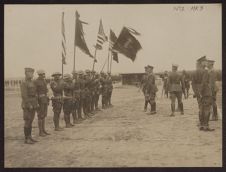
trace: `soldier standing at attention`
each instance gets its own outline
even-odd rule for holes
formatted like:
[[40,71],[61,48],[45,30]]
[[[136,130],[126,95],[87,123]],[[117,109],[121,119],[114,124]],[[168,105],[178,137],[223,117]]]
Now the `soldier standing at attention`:
[[111,74],[112,73],[108,72],[108,78],[107,76],[108,86],[108,100],[107,104],[111,107],[113,106],[111,103],[112,92],[113,90],[113,85],[112,81]]
[[63,106],[64,118],[66,126],[66,128],[70,128],[75,125],[71,124],[70,119],[70,114],[72,114],[73,106],[73,82],[72,78],[70,74],[65,74],[64,77],[64,89],[63,87],[64,95],[64,101]]
[[177,99],[180,111],[181,111],[181,115],[185,114],[184,113],[184,111],[182,99],[182,93],[184,90],[184,82],[182,76],[177,72],[178,66],[179,65],[172,65],[172,71],[169,75],[168,81],[170,97],[171,101],[171,110],[172,112],[170,116],[174,116],[175,108],[175,103],[176,99]]
[[94,114],[95,98],[95,81],[94,83],[95,77],[95,73],[97,73],[93,70],[94,71],[90,72],[90,84],[89,88],[91,97],[91,114]]
[[94,99],[95,103],[95,109],[96,111],[100,111],[99,107],[98,109],[98,104],[100,92],[100,77],[98,73],[96,73],[95,76],[95,81],[94,79],[95,87],[95,92],[94,90],[95,94],[94,92],[95,97],[94,95],[95,99],[94,97],[95,101]]
[[148,102],[149,104],[148,98],[145,94],[146,87],[146,83],[148,72],[148,67],[147,66],[143,67],[145,68],[145,74],[142,79],[141,81],[141,85],[140,88],[141,88],[144,95],[145,100],[144,109],[143,111],[146,112],[147,110]]
[[202,56],[204,57],[199,58],[196,63],[196,70],[192,76],[192,87],[194,94],[194,96],[193,97],[197,99],[198,106],[199,110],[199,126],[202,127],[203,125],[203,117],[201,113],[201,85],[204,72],[205,68],[205,64],[207,59],[206,60],[206,56]]
[[145,86],[146,84],[145,88],[144,93],[145,91],[146,98],[148,102],[149,104],[150,102],[151,108],[151,114],[156,114],[156,103],[155,101],[156,93],[158,90],[156,85],[155,84],[155,77],[153,73],[153,68],[155,67],[148,65],[147,68],[147,77],[145,83],[146,81]]
[[215,121],[219,120],[218,119],[218,114],[217,110],[216,97],[218,90],[218,88],[216,84],[216,74],[214,70],[214,62],[216,61],[212,60],[208,60],[208,66],[207,66],[209,71],[210,79],[210,83],[213,99],[213,105],[212,103],[213,113],[212,120]]
[[83,71],[80,71],[78,72],[79,76],[77,81],[79,88],[80,92],[78,106],[78,119],[79,121],[84,120],[82,117],[82,110],[84,115],[86,114],[85,103],[85,84],[84,75]]
[[30,68],[25,68],[25,82],[24,80],[21,84],[21,88],[22,106],[23,112],[24,126],[25,144],[33,144],[37,141],[32,138],[32,123],[34,119],[35,115],[35,111],[36,111],[39,105],[38,104],[37,96],[36,91],[36,87],[34,81],[31,79],[33,79],[34,69]]
[[[75,71],[72,72],[73,76],[73,97],[72,95],[73,99],[73,105],[72,114],[73,120],[73,124],[79,123],[80,119],[78,114],[79,110],[80,94],[80,85],[78,81],[77,76],[78,73]],[[81,118],[81,115],[80,116]]]
[[62,109],[63,101],[63,93],[64,83],[62,79],[60,78],[61,74],[58,72],[56,72],[52,74],[52,77],[54,77],[53,81],[50,84],[50,86],[53,92],[52,103],[53,110],[54,114],[53,118],[55,129],[55,131],[62,131],[63,129],[59,126],[60,114]]
[[91,100],[89,86],[90,82],[89,77],[89,70],[86,70],[84,77],[84,103],[83,110],[85,118],[91,118],[91,116],[89,116],[91,108],[90,110],[91,103],[90,100]]
[[[201,84],[201,91],[200,89],[201,97],[201,116],[203,120],[203,124],[204,125],[200,126],[200,130],[209,131],[214,131],[214,129],[210,129],[209,126],[210,111],[213,104],[213,98],[211,84],[211,77],[209,71],[206,69],[204,69],[204,71]],[[208,60],[204,61],[204,65],[207,66],[207,61]]]
[[45,129],[45,119],[47,115],[47,113],[49,102],[49,98],[47,94],[48,93],[47,84],[45,78],[45,71],[43,70],[38,70],[37,73],[39,76],[35,81],[36,88],[38,100],[39,107],[37,111],[38,117],[39,135],[42,136],[50,135]]
[[107,105],[107,101],[106,103],[107,99],[107,89],[106,76],[104,72],[101,72],[101,76],[100,80],[101,86],[102,102],[102,109],[106,109]]
[[184,69],[182,72],[182,74],[185,86],[185,90],[184,95],[186,100],[189,96],[190,82],[190,78],[188,74]]

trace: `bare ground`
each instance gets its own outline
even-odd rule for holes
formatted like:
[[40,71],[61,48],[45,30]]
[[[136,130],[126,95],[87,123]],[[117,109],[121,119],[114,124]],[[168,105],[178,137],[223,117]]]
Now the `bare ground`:
[[[143,95],[136,87],[116,85],[114,90],[112,100],[114,107],[102,111],[95,115],[92,119],[86,120],[82,123],[61,132],[54,132],[52,119],[53,115],[50,105],[47,120],[47,130],[52,134],[44,138],[38,137],[37,118],[34,121],[33,136],[40,141],[34,145],[24,145],[22,112],[20,108],[21,98],[16,94],[5,92],[5,167],[187,167],[191,166],[198,167],[217,167],[222,166],[222,121],[210,122],[210,126],[216,130],[213,132],[207,132],[199,131],[197,127],[198,119],[197,115],[198,111],[196,100],[191,97],[184,101],[185,115],[178,114],[174,117],[169,117],[170,111],[170,100],[165,98],[161,98],[161,87],[157,99],[157,109],[158,113],[155,115],[149,115],[143,112]],[[218,98],[218,103],[221,109],[221,94]],[[61,114],[61,126],[65,125],[63,119],[63,114]]]

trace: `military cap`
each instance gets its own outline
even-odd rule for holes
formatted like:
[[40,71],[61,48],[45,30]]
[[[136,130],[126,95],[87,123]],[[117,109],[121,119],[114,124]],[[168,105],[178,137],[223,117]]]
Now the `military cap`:
[[51,75],[54,77],[54,76],[58,76],[63,75],[59,72],[55,72]]
[[77,74],[78,73],[75,69],[74,71],[73,69],[72,74]]
[[214,64],[215,61],[210,59],[207,60],[209,64]]
[[71,75],[69,74],[64,74],[64,79],[70,79],[71,77]]
[[172,64],[172,67],[177,68],[178,68],[178,65],[176,64]]
[[83,75],[84,74],[82,70],[78,71],[79,76],[80,75]]
[[150,65],[147,65],[146,68],[150,68],[153,69],[154,67]]
[[86,73],[90,73],[90,70],[88,69],[85,70]]
[[45,71],[43,70],[37,70],[37,73],[38,75],[45,74]]
[[206,57],[206,56],[204,56],[198,59],[197,60],[198,63],[202,63],[200,62],[205,61],[207,60]]
[[32,68],[27,67],[26,69],[25,67],[25,72],[34,72],[34,69]]

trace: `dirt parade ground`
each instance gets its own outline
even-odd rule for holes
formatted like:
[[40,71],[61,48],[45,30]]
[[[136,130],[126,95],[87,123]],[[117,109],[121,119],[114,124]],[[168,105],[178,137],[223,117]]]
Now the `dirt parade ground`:
[[[101,111],[91,118],[86,120],[72,128],[65,128],[61,132],[54,131],[52,119],[53,115],[51,102],[49,107],[46,126],[47,130],[52,135],[44,137],[38,137],[37,115],[33,124],[33,137],[40,142],[33,145],[28,145],[24,144],[23,126],[23,117],[21,107],[21,100],[19,92],[5,91],[5,167],[192,167],[218,167],[222,166],[222,120],[210,121],[210,127],[215,128],[215,132],[209,132],[199,131],[197,126],[198,122],[198,109],[196,100],[190,95],[189,99],[184,99],[184,104],[185,114],[176,113],[176,117],[169,117],[170,113],[170,100],[166,98],[161,97],[161,86],[156,99],[157,105],[157,114],[153,115],[143,112],[144,100],[142,92],[135,86],[123,86],[117,83],[114,87],[112,101],[113,107]],[[219,111],[221,108],[221,91],[218,95],[218,101]],[[62,112],[61,117],[61,126],[65,126]]]

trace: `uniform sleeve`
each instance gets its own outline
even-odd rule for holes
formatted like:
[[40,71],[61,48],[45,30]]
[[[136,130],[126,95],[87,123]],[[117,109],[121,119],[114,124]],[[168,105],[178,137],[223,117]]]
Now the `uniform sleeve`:
[[183,76],[179,77],[181,78],[180,81],[181,79],[182,91],[186,90],[185,89],[185,84],[184,77]]
[[205,90],[208,86],[208,79],[209,75],[208,77],[208,71],[205,70],[202,78],[201,87],[201,95],[203,96],[205,94]]
[[20,87],[21,91],[21,94],[22,100],[26,102],[28,98],[26,86],[26,83],[24,82],[23,81]]

